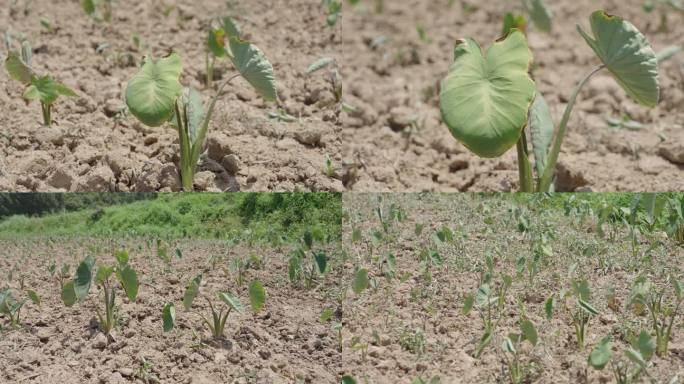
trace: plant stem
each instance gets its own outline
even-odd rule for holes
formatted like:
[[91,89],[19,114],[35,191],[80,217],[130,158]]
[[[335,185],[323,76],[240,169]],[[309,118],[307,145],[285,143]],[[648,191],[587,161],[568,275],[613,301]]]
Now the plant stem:
[[41,102],[41,106],[43,119],[44,125],[48,127],[51,126],[51,105],[47,104],[45,104]]
[[568,122],[578,96],[584,85],[597,73],[604,69],[606,65],[601,65],[588,74],[577,86],[573,92],[564,113],[554,140],[554,144],[548,156],[546,167],[542,176],[539,181],[538,188],[537,187],[538,192],[548,192],[553,178],[561,146],[563,142]]
[[194,168],[190,154],[190,145],[186,122],[185,119],[185,114],[180,114],[180,108],[177,100],[175,104],[176,115],[176,119],[178,127],[180,148],[181,153],[180,156],[180,171],[182,186],[184,191],[189,192],[193,190]]
[[529,156],[525,132],[523,131],[517,143],[516,148],[517,146],[518,159],[519,175],[520,191],[529,193],[534,192],[534,188],[533,184],[531,166],[529,160]]

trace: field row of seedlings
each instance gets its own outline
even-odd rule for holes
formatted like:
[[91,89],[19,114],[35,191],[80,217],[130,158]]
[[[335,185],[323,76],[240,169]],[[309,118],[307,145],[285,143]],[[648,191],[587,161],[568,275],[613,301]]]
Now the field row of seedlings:
[[345,298],[342,336],[345,383],[678,383],[684,379],[684,197],[680,194],[667,195],[641,194],[581,196],[513,195],[378,195],[354,194],[345,196],[346,221],[343,242],[349,244],[344,281],[352,293]]
[[341,77],[338,70],[341,8],[339,1],[279,0],[271,1],[203,0],[187,4],[176,1],[158,0],[142,2],[102,0],[72,1],[32,0],[11,0],[0,12],[3,39],[1,88],[8,90],[0,95],[0,109],[6,112],[0,118],[0,191],[137,191],[340,190],[344,187],[334,167],[340,162],[338,124],[341,96]]
[[350,2],[345,8],[343,43],[345,88],[343,113],[342,152],[350,170],[344,186],[355,191],[590,191],[682,191],[682,168],[684,164],[684,68],[682,61],[684,7],[676,1],[590,1],[554,2],[539,0],[478,2],[445,0],[408,0],[404,1],[364,0]]
[[334,383],[341,368],[339,332],[341,325],[341,305],[339,297],[339,244],[313,229],[294,241],[287,241],[277,236],[259,240],[247,233],[231,241],[189,240],[132,237],[90,238],[42,238],[2,241],[0,302],[0,382],[165,383]]

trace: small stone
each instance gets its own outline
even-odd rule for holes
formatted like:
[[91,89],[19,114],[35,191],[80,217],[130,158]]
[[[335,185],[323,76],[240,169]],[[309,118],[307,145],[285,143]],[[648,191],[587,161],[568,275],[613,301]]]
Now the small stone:
[[316,146],[320,143],[322,135],[321,128],[314,126],[310,126],[306,127],[300,127],[300,129],[295,132],[295,139],[302,144],[312,146]]
[[416,117],[414,113],[409,108],[405,107],[395,107],[390,110],[389,113],[388,123],[391,129],[395,131],[400,131],[409,126],[415,121]]
[[92,347],[96,349],[103,350],[107,345],[107,340],[106,336],[102,333],[98,333],[91,344]]
[[36,337],[43,343],[45,343],[49,341],[50,337],[48,330],[44,329],[39,329],[37,333],[36,332]]
[[271,354],[272,353],[268,350],[264,349],[260,349],[258,352],[259,356],[263,359],[266,360],[270,358]]
[[104,112],[106,116],[111,118],[118,114],[125,109],[125,105],[123,101],[118,99],[110,99],[105,102],[104,111]]
[[214,160],[219,161],[225,156],[234,153],[230,148],[230,139],[227,135],[220,133],[219,134],[213,135],[207,139],[207,152],[209,157]]
[[238,173],[240,169],[241,165],[240,158],[234,154],[230,154],[223,157],[221,161],[221,165],[226,169],[226,171],[234,175]]
[[129,368],[121,368],[117,371],[124,377],[131,377],[135,374],[134,373],[133,369]]
[[213,187],[215,178],[216,177],[214,173],[209,171],[203,171],[195,174],[194,185],[196,189],[201,191],[205,191]]
[[658,151],[659,155],[672,163],[684,165],[684,135],[680,135],[677,137],[671,138],[667,141],[662,143]]
[[69,190],[74,181],[74,176],[67,171],[61,168],[57,168],[47,179],[47,184],[55,188]]

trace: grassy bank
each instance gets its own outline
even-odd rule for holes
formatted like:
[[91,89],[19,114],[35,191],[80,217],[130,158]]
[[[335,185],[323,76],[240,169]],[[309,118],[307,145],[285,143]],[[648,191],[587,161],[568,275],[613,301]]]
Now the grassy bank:
[[0,221],[0,238],[9,238],[39,236],[155,236],[171,238],[204,238],[229,239],[248,236],[258,239],[271,239],[275,237],[294,238],[308,228],[318,228],[325,234],[333,238],[339,238],[341,221],[341,196],[337,194],[314,193],[308,194],[286,193],[281,194],[251,193],[216,194],[203,193],[199,194],[160,194],[157,199],[138,201],[126,204],[108,205],[75,211],[50,214],[38,217],[29,217],[21,215],[11,216]]

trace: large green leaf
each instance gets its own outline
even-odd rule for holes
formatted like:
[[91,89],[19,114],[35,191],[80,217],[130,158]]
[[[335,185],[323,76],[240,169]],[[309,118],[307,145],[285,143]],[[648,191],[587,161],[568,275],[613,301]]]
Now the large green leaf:
[[598,370],[602,370],[607,364],[611,360],[612,354],[610,339],[610,335],[600,341],[594,348],[589,355],[588,360],[589,365]]
[[533,21],[534,25],[540,30],[544,32],[551,32],[552,28],[552,20],[553,16],[550,10],[546,6],[542,0],[531,0],[527,6],[530,16]]
[[30,83],[33,76],[32,70],[22,61],[18,54],[14,52],[10,52],[9,55],[5,61],[5,67],[9,75],[14,79],[20,82],[25,85],[27,85]]
[[596,11],[591,15],[590,20],[591,27],[594,37],[590,37],[579,25],[577,29],[612,74],[615,79],[626,92],[639,103],[648,106],[655,106],[659,100],[658,61],[654,51],[644,35],[632,24],[617,16],[608,15],[605,11]]
[[260,49],[249,42],[243,41],[238,38],[230,38],[230,48],[233,55],[232,60],[235,66],[242,76],[246,80],[253,86],[257,93],[267,101],[276,101],[277,97],[276,93],[275,76],[273,68],[271,64]]
[[535,85],[528,73],[532,57],[523,33],[514,29],[506,38],[493,44],[485,56],[480,46],[472,39],[459,40],[454,52],[455,60],[442,84],[440,98],[440,108],[443,120],[450,130],[452,135],[478,156],[491,158],[499,156],[516,144],[528,119],[528,111],[535,95]]
[[33,77],[31,80],[31,84],[25,90],[22,97],[27,100],[39,100],[45,104],[52,104],[57,98],[59,94],[57,87],[57,83],[50,77],[46,75],[42,77]]
[[191,307],[194,300],[198,294],[200,286],[202,280],[202,276],[203,275],[199,274],[190,282],[187,288],[183,298],[183,303],[185,310],[189,310]]
[[359,294],[367,288],[369,284],[368,274],[368,270],[364,268],[360,268],[356,273],[352,284],[352,288],[355,294]]
[[152,127],[159,126],[170,119],[174,112],[176,100],[180,96],[182,89],[179,79],[182,69],[181,57],[174,53],[156,61],[151,58],[146,58],[141,70],[130,79],[126,91],[126,102],[132,114],[145,124]]
[[79,265],[76,271],[76,274],[73,281],[73,288],[75,295],[79,302],[83,302],[88,293],[91,286],[92,278],[92,269],[94,265],[95,261],[92,256],[87,256]]
[[230,307],[240,313],[244,312],[243,311],[243,306],[237,297],[228,293],[223,292],[219,292],[218,295],[219,299],[225,303]]
[[74,288],[74,281],[69,281],[62,287],[61,298],[64,303],[67,307],[71,307],[76,303],[77,299]]
[[127,296],[131,301],[135,301],[138,293],[139,284],[138,282],[137,273],[132,269],[130,265],[126,265],[123,269],[121,269],[116,273],[117,277]]
[[554,125],[549,108],[542,94],[538,91],[529,113],[529,124],[535,160],[535,165],[538,175],[542,175],[545,169],[548,154],[548,150],[552,141],[554,133]]
[[173,303],[167,303],[164,307],[162,312],[163,328],[163,332],[168,332],[173,329],[175,322],[176,313],[175,312],[175,307]]
[[257,314],[263,306],[265,302],[266,297],[266,293],[264,288],[261,282],[256,280],[250,284],[249,289],[250,302],[253,312]]

